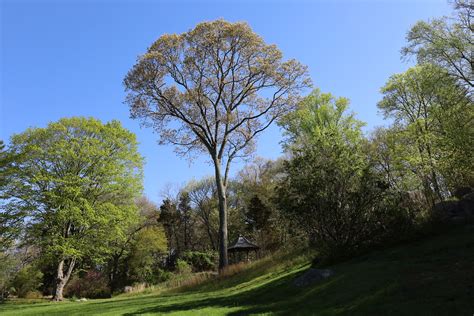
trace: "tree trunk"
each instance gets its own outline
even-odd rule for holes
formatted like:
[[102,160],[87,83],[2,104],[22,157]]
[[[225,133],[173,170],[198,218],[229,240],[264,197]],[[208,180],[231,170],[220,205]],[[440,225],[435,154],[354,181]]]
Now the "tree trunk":
[[215,173],[215,177],[217,189],[218,198],[219,202],[219,270],[221,270],[228,265],[228,257],[227,248],[228,244],[227,219],[227,212],[226,189],[222,178],[220,160],[218,159],[214,159]]
[[59,262],[57,270],[56,285],[55,294],[53,298],[54,301],[61,301],[64,299],[63,296],[63,292],[64,288],[68,281],[74,268],[75,264],[75,258],[71,258],[67,268],[67,272],[65,274],[64,271],[65,259],[63,259]]

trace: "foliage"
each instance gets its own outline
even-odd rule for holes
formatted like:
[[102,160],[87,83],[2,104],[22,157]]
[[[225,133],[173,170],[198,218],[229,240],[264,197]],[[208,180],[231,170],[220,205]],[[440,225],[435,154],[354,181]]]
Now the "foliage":
[[271,214],[271,210],[265,205],[257,195],[254,195],[251,199],[246,213],[245,213],[250,230],[254,229],[258,230],[262,229],[268,225],[269,218]]
[[240,233],[244,234],[256,243],[260,248],[260,254],[265,254],[270,253],[283,246],[288,246],[299,239],[301,234],[294,230],[294,226],[278,208],[275,204],[274,199],[276,186],[283,175],[283,159],[273,161],[257,157],[240,171],[235,181],[237,188],[236,192],[240,214],[244,221]]
[[162,256],[167,250],[167,246],[166,237],[162,228],[160,227],[148,227],[139,231],[134,238],[133,244],[130,255],[128,259],[129,274],[129,278],[136,282],[156,283],[158,278],[157,274],[159,267],[159,263]]
[[192,268],[189,263],[184,260],[180,259],[178,259],[176,263],[177,272],[180,274],[189,274],[192,272]]
[[388,232],[393,230],[400,217],[395,207],[397,200],[375,171],[364,149],[364,141],[360,128],[363,124],[352,116],[345,114],[348,104],[347,99],[336,99],[329,94],[321,94],[316,90],[300,104],[298,111],[287,117],[283,124],[287,129],[287,133],[292,142],[288,146],[294,158],[286,163],[285,171],[286,175],[278,189],[277,200],[282,210],[297,222],[308,235],[311,241],[321,252],[330,257],[347,256],[369,244],[379,242]]
[[42,284],[42,279],[43,275],[41,271],[34,265],[27,265],[17,272],[10,285],[12,287],[13,291],[18,297],[25,298],[27,297],[27,294],[37,290]]
[[468,186],[474,184],[474,174],[472,170],[474,163],[471,153],[474,148],[474,130],[472,123],[474,119],[474,110],[471,102],[451,77],[448,77],[444,71],[436,66],[427,64],[411,68],[404,73],[393,75],[382,89],[383,99],[378,103],[378,107],[382,110],[386,117],[393,117],[399,134],[394,140],[390,146],[399,146],[404,152],[397,150],[393,153],[405,161],[405,169],[415,172],[429,201],[442,200],[449,196],[451,191],[459,187]]
[[20,158],[14,155],[11,151],[7,149],[3,141],[0,139],[0,251],[2,252],[8,250],[14,243],[15,239],[19,238],[24,224],[22,219],[23,211],[20,209],[14,209],[8,202],[10,198],[12,198],[11,186],[13,182],[13,175],[15,170],[14,161]]
[[134,282],[141,282],[154,283],[158,277],[157,273],[167,249],[167,240],[163,226],[160,221],[160,214],[159,209],[156,204],[144,197],[140,197],[136,202],[139,212],[139,216],[138,221],[130,223],[126,230],[126,239],[116,239],[113,244],[115,250],[109,258],[106,269],[109,276],[109,284],[112,292]]
[[125,237],[124,233],[129,222],[136,220],[137,214],[135,200],[141,189],[141,179],[142,157],[138,154],[135,135],[125,129],[116,120],[102,125],[100,121],[90,118],[66,118],[50,124],[45,128],[32,128],[11,138],[11,151],[22,159],[15,161],[16,169],[12,186],[12,199],[8,202],[15,213],[9,215],[27,220],[28,225],[26,229],[30,242],[38,245],[45,256],[57,264],[58,296],[78,261],[85,257],[100,264],[106,255],[112,251],[111,241]]
[[334,142],[338,146],[356,147],[360,145],[362,136],[361,127],[366,124],[356,119],[352,113],[346,113],[350,101],[346,98],[336,98],[329,93],[322,93],[316,88],[312,93],[302,100],[298,105],[297,110],[288,114],[280,122],[280,124],[285,130],[286,141],[284,143],[286,150],[297,151],[311,145],[316,141],[325,146],[329,146]]
[[217,258],[215,252],[206,252],[192,251],[188,251],[183,254],[182,259],[188,263],[192,267],[193,272],[197,272],[213,270],[215,269],[215,263]]
[[108,286],[107,278],[99,271],[89,270],[81,277],[77,276],[73,277],[65,289],[65,297],[90,298],[110,298],[111,294],[110,290]]
[[472,51],[473,45],[472,35],[474,31],[474,5],[469,0],[455,0],[454,5],[456,16],[450,20],[445,17],[431,20],[427,22],[423,21],[419,21],[407,34],[408,45],[402,49],[403,55],[408,56],[414,55],[420,64],[429,63],[437,65],[447,70],[450,75],[459,83],[464,86],[471,95],[474,87],[474,63]]
[[17,265],[18,265],[17,259],[10,254],[5,253],[0,251],[0,301],[2,301],[8,297],[11,291],[11,282],[15,275]]

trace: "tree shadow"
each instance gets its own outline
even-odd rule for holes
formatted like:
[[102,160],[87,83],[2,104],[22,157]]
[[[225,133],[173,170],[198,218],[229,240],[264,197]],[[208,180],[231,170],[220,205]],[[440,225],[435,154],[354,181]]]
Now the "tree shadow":
[[[252,287],[246,290],[224,296],[210,297],[187,302],[178,302],[168,305],[160,305],[144,308],[131,313],[123,314],[128,316],[132,315],[160,313],[182,312],[187,311],[214,307],[217,308],[240,308],[240,310],[227,312],[227,315],[246,315],[250,314],[270,312],[274,314],[288,314],[292,311],[308,310],[310,312],[306,303],[314,294],[315,287],[303,288],[295,287],[292,283],[293,279],[304,271],[297,272],[288,274],[270,281],[263,285]],[[344,277],[341,275],[327,280],[318,284],[321,290],[327,286],[333,286],[337,283],[343,282]],[[209,296],[219,292],[210,291]],[[207,293],[205,291],[200,293]]]

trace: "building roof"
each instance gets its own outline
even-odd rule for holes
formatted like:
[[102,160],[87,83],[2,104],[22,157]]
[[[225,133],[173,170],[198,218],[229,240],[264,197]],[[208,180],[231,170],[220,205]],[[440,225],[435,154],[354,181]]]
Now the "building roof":
[[255,244],[251,242],[247,239],[241,235],[239,235],[239,236],[235,243],[228,247],[228,251],[250,250],[255,250],[261,248]]

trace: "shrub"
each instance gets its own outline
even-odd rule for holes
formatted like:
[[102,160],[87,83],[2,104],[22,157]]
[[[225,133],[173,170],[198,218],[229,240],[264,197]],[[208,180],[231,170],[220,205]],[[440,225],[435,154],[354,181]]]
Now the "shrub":
[[91,270],[86,273],[83,277],[75,276],[68,284],[65,289],[65,297],[72,297],[74,296],[80,298],[86,297],[87,298],[107,298],[111,297],[111,292],[108,286],[107,278],[100,272]]
[[173,277],[173,273],[169,271],[159,268],[155,271],[156,279],[156,281],[159,282],[165,282],[169,280]]
[[199,272],[213,270],[215,269],[216,253],[212,252],[203,252],[193,251],[189,251],[183,254],[182,260],[186,261],[192,268],[193,272]]
[[179,259],[177,261],[177,270],[179,274],[188,274],[192,272],[192,268],[191,267],[185,260]]
[[37,267],[33,265],[28,265],[22,269],[16,274],[11,283],[11,287],[13,288],[16,295],[21,298],[25,298],[28,293],[37,290],[42,284],[43,273],[37,269]]

